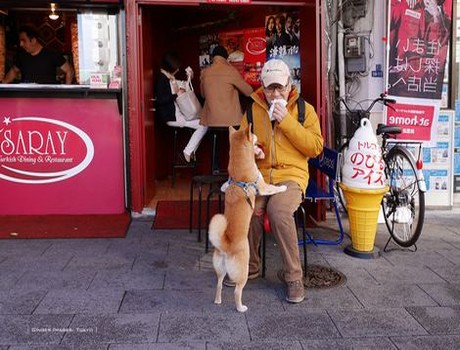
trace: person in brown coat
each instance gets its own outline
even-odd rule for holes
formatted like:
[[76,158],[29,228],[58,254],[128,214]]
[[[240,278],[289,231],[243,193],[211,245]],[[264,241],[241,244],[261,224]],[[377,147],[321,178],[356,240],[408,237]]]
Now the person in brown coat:
[[212,65],[201,72],[201,93],[205,100],[201,116],[201,124],[210,127],[222,127],[235,126],[239,125],[243,114],[239,98],[239,92],[249,97],[253,91],[252,87],[246,82],[238,71],[231,64],[227,62],[228,54],[227,50],[221,46],[216,46],[212,53]]

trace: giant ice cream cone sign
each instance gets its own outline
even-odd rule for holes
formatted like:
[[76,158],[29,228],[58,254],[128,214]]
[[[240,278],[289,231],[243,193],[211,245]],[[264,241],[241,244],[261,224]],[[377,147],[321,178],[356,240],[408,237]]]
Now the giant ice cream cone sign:
[[359,253],[360,252],[364,253],[373,251],[377,227],[380,204],[383,196],[388,190],[384,169],[385,167],[380,148],[371,123],[369,119],[363,118],[359,127],[350,141],[349,146],[344,155],[342,169],[342,182],[340,186],[345,197],[349,219],[352,242],[352,250]]

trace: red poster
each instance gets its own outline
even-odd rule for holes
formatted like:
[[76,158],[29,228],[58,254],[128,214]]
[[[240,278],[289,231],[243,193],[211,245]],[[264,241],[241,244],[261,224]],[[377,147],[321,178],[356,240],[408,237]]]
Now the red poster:
[[265,62],[266,58],[266,47],[265,30],[262,26],[262,28],[248,29],[244,31],[243,45],[244,51],[244,71],[243,75],[245,79],[249,84],[254,85],[260,85],[260,74],[262,67]]
[[435,107],[431,105],[423,105],[401,104],[398,103],[391,106],[394,108],[387,108],[387,117],[386,124],[391,125],[400,126],[402,129],[402,133],[396,137],[399,140],[424,141],[431,141],[431,132],[435,111]]
[[415,0],[411,1],[401,0],[391,0],[390,11],[389,37],[388,88],[389,95],[396,96],[432,99],[441,99],[443,82],[446,66],[446,61],[449,48],[451,22],[452,14],[452,0]]

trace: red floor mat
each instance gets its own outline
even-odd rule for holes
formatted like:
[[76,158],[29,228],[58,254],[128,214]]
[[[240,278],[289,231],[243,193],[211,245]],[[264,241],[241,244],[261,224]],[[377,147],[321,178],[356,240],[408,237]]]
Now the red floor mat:
[[13,238],[78,238],[116,238],[125,237],[131,220],[129,213],[106,215],[16,215],[0,216],[0,239]]
[[[152,227],[152,229],[185,229],[189,228],[190,206],[189,201],[159,201],[156,208],[156,213]],[[196,200],[193,204],[193,228],[198,228],[198,203]],[[202,229],[206,227],[206,202],[204,201],[202,205],[201,216],[201,227]],[[212,200],[210,207],[210,219],[214,214],[219,212],[218,200]],[[222,201],[222,211],[223,209],[223,199]]]

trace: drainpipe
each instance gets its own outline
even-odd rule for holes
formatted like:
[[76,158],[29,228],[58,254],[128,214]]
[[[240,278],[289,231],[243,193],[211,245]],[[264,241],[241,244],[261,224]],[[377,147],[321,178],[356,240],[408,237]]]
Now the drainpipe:
[[[339,98],[346,98],[345,79],[345,72],[344,49],[343,47],[344,43],[344,34],[342,18],[343,11],[342,6],[342,0],[339,0],[339,6],[338,8],[341,13],[340,15],[340,19],[338,23],[337,48],[338,75],[339,85]],[[346,110],[344,105],[341,102],[339,105],[340,111],[339,115],[340,119],[340,135],[341,137],[340,142],[342,145],[343,138],[347,135]]]

